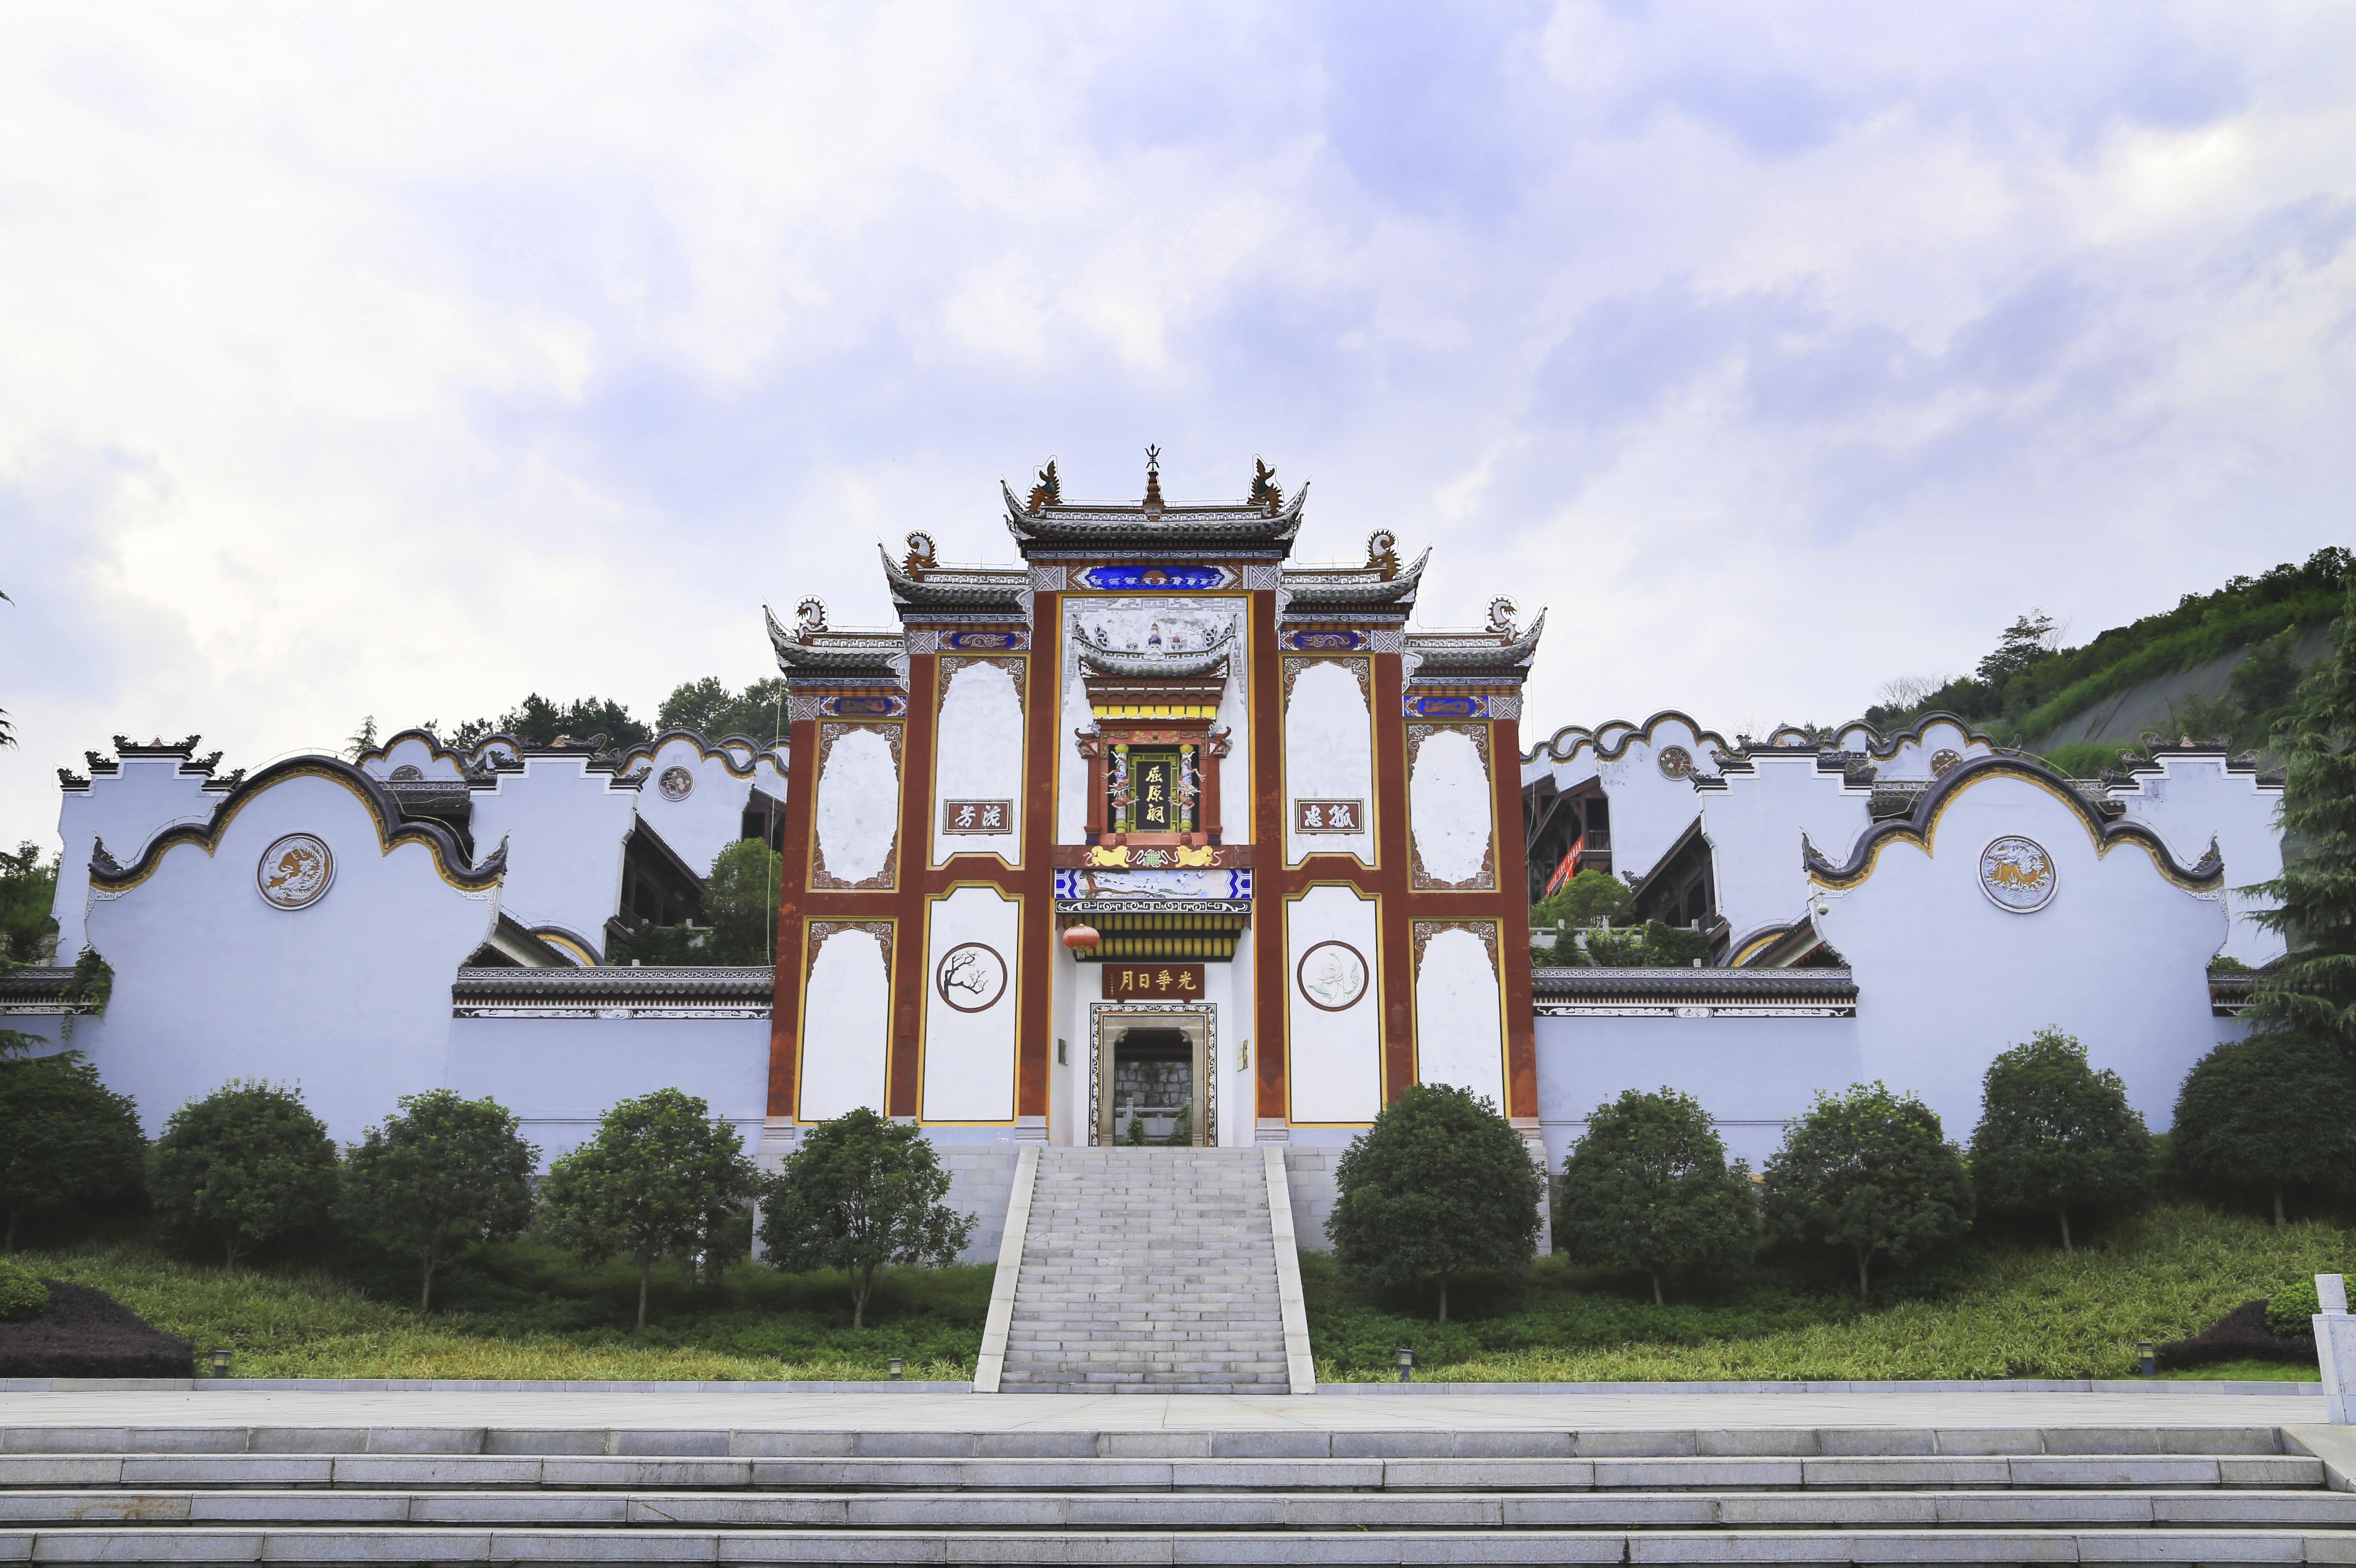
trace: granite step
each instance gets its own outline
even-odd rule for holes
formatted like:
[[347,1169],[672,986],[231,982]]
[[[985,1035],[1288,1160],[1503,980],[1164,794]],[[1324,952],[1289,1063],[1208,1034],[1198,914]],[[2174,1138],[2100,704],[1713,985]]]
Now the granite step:
[[1001,1392],[1283,1393],[1290,1387],[1263,1154],[1258,1149],[1051,1148],[1040,1150],[1006,1339]]

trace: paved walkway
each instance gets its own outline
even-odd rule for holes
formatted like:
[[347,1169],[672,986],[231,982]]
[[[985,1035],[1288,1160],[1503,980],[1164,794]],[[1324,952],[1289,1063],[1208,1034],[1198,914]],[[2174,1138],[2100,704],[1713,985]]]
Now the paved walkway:
[[2130,1392],[1679,1392],[1323,1396],[515,1392],[107,1391],[0,1394],[0,1426],[384,1426],[976,1432],[1030,1430],[1654,1430],[1801,1427],[2271,1426],[2318,1423],[2321,1402],[2313,1395],[2176,1392],[2164,1384]]

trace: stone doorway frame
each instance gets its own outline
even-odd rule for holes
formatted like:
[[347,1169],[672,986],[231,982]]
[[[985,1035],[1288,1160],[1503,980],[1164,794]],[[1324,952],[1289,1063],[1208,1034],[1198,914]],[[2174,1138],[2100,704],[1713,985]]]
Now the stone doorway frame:
[[1089,1007],[1088,1100],[1091,1108],[1087,1142],[1093,1147],[1108,1144],[1111,1082],[1108,1016],[1114,1035],[1151,1019],[1186,1033],[1193,1046],[1193,1072],[1201,1092],[1196,1104],[1194,1147],[1218,1146],[1217,1093],[1218,1065],[1216,1009],[1209,1005],[1184,1007],[1158,1002],[1092,1002]]

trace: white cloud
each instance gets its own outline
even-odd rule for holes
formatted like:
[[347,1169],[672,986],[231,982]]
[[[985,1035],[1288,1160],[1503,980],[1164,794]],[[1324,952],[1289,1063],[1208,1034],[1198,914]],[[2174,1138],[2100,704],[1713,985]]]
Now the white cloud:
[[1965,667],[2030,602],[2093,631],[2345,537],[2356,267],[2356,17],[2340,11],[1613,7],[1446,12],[1367,1],[1327,8],[469,6],[11,11],[0,27],[0,695],[25,743],[0,757],[0,837],[50,835],[52,773],[111,734],[205,731],[237,764],[384,723],[498,711],[531,688],[654,705],[677,680],[764,673],[756,605],[821,592],[846,623],[885,614],[872,546],[922,526],[956,559],[1005,559],[994,484],[1058,453],[1075,494],[1133,494],[1146,441],[1162,443],[1173,494],[1234,494],[1257,453],[1315,485],[1306,556],[1347,558],[1374,527],[1439,545],[1426,619],[1472,622],[1494,592],[1556,607],[1530,728],[1683,705],[1705,720],[1846,715],[1898,670]]

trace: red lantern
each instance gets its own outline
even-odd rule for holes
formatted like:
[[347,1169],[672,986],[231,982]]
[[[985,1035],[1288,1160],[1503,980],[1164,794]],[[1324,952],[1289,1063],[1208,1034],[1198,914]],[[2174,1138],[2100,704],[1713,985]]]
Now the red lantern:
[[1066,929],[1062,933],[1062,942],[1076,954],[1092,951],[1100,944],[1100,933],[1092,926],[1078,924]]

